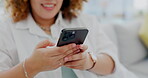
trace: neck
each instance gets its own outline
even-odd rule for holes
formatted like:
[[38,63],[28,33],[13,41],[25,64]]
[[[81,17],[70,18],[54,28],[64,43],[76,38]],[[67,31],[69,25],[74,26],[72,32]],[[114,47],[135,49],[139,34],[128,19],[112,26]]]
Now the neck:
[[33,17],[36,23],[44,27],[50,27],[53,23],[54,25],[55,19],[56,18],[47,19],[39,18],[41,17],[37,16],[33,15]]

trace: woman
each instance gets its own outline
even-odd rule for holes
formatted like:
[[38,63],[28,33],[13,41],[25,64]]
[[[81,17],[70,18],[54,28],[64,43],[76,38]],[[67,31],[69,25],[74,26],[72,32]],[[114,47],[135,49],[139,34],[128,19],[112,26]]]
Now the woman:
[[[103,77],[108,78],[106,77],[121,78],[127,78],[133,74],[124,68],[119,62],[117,56],[117,52],[115,47],[108,39],[103,33],[97,21],[94,17],[86,16],[79,13],[82,7],[83,0],[6,0],[8,12],[11,12],[11,19],[6,19],[0,28],[0,70],[1,70],[0,74],[0,78],[57,78],[99,78]],[[83,26],[89,29],[89,33],[86,40],[85,45],[77,45],[73,43],[60,47],[54,47],[58,39],[60,32],[63,28],[70,28],[81,27]],[[93,58],[94,54],[97,59]],[[93,52],[93,56],[91,53],[88,52]]]

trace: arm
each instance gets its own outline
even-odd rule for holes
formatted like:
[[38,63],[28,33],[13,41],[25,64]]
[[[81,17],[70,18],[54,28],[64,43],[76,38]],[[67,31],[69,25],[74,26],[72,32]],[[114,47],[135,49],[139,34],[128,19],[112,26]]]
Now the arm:
[[109,55],[105,54],[99,54],[97,57],[96,64],[95,65],[90,71],[100,75],[107,75],[112,73],[115,67],[114,61],[113,60]]
[[[11,68],[6,71],[4,71],[0,72],[0,78],[27,78],[27,76],[25,74],[25,69],[28,74],[27,74],[29,78],[33,78],[34,76],[40,72],[45,71],[51,71],[56,69],[60,67],[65,63],[63,59],[63,57],[64,57],[72,53],[76,50],[77,50],[76,45],[77,44],[71,44],[60,47],[49,48],[45,48],[48,46],[52,46],[55,45],[47,40],[44,41],[40,42],[36,47],[32,55],[27,59],[26,60],[26,61],[15,66]],[[24,64],[24,68],[23,66]]]
[[94,58],[93,60],[91,55],[90,57],[90,54],[84,51],[88,50],[87,49],[87,46],[85,45],[78,47],[81,48],[82,46],[83,50],[80,51],[83,51],[79,53],[71,56],[69,56],[64,60],[68,62],[64,65],[70,68],[82,70],[85,70],[90,69],[88,70],[99,75],[107,75],[112,73],[115,67],[114,61],[113,60],[109,55],[101,53],[96,56],[98,58],[94,60],[97,62],[95,63],[93,62]]
[[[12,68],[8,70],[1,72],[0,73],[0,78],[26,78],[25,75],[23,68],[22,63],[19,64]],[[32,70],[28,67],[30,66],[25,67],[28,68],[29,78],[33,78],[37,73],[34,73],[36,72]]]

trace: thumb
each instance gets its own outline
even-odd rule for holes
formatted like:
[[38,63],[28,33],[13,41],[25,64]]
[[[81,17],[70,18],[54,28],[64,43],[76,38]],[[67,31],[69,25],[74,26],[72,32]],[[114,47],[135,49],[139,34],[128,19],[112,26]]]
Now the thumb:
[[44,40],[44,41],[39,42],[36,47],[36,49],[42,48],[46,48],[48,46],[52,46],[56,45],[48,40]]

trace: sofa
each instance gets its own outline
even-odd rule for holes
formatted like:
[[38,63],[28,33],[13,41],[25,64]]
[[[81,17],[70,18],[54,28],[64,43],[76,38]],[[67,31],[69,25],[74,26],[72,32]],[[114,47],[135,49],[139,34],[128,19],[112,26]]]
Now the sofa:
[[118,53],[120,61],[125,67],[134,73],[140,78],[148,78],[148,56],[147,58],[148,51],[147,49],[141,40],[139,36],[139,32],[140,28],[143,24],[144,19],[135,19],[137,20],[127,22],[125,23],[119,24],[113,23],[107,24],[103,24],[101,25],[103,30],[104,30],[105,33],[110,39],[117,47],[118,49]]

